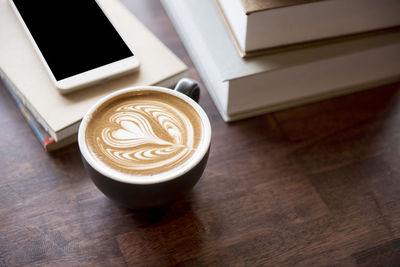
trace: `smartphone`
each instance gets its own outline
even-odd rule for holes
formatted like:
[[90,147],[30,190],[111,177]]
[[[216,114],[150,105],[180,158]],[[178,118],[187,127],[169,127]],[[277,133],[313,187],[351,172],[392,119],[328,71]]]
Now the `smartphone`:
[[40,58],[49,74],[51,79],[62,94],[66,93],[137,70],[139,66],[139,62],[129,46],[125,43],[121,36],[114,27],[96,0],[8,0]]

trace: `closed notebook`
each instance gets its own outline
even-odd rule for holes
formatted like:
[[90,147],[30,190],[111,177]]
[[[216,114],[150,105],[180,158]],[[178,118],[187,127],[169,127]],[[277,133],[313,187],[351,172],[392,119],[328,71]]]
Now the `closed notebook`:
[[57,141],[61,140],[77,133],[80,121],[88,109],[100,98],[115,90],[138,85],[171,85],[184,75],[187,68],[183,62],[177,57],[163,44],[143,25],[117,0],[102,0],[98,1],[102,6],[112,22],[123,37],[132,47],[140,62],[140,71],[136,73],[127,75],[114,80],[87,88],[69,95],[60,95],[54,86],[21,27],[6,0],[0,0],[0,71],[10,81],[15,93],[32,113],[49,134]]

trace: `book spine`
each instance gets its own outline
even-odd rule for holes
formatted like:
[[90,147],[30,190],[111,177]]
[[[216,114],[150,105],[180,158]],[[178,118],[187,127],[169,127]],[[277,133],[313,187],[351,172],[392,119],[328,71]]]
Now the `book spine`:
[[32,113],[25,107],[23,103],[18,97],[15,93],[12,83],[10,82],[2,70],[0,68],[0,78],[3,83],[15,101],[20,111],[32,130],[40,143],[46,151],[48,146],[55,142],[55,141],[45,130],[36,120]]
[[[197,28],[193,26],[194,22],[189,21],[179,14],[185,13],[189,14],[185,5],[173,0],[160,0],[163,6],[181,40],[201,77],[206,87],[208,92],[215,104],[221,116],[225,122],[232,121],[227,112],[229,95],[228,86],[223,88],[218,86],[221,82],[222,78],[215,76],[219,73],[218,69],[213,60],[207,59],[204,57],[209,57],[208,49],[203,42],[197,42],[200,38],[194,38],[190,36],[195,35],[199,35]],[[189,28],[191,32],[187,32]]]

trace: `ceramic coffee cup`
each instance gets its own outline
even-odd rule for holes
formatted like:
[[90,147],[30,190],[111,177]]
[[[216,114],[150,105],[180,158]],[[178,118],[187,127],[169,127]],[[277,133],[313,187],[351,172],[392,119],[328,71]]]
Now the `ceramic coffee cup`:
[[[185,194],[196,184],[202,175],[207,163],[210,148],[211,134],[211,127],[207,116],[202,108],[198,105],[199,91],[197,83],[192,80],[184,78],[178,83],[174,90],[162,87],[150,86],[141,86],[123,89],[112,93],[98,101],[86,114],[82,120],[78,135],[78,143],[84,165],[92,180],[99,190],[111,199],[131,209],[139,209],[163,206],[168,204]],[[112,126],[108,126],[108,121],[112,121]],[[137,104],[130,104],[131,99]]]

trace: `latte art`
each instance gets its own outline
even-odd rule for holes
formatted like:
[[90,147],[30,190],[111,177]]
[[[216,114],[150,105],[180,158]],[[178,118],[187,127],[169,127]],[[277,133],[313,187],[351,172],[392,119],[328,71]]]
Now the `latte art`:
[[110,103],[106,102],[103,108],[94,114],[88,125],[86,136],[91,151],[96,157],[107,165],[121,172],[138,175],[149,175],[166,171],[177,167],[189,159],[196,150],[201,136],[201,126],[200,119],[191,106],[178,98],[165,94],[159,94],[144,91],[130,96],[120,97]]
[[[97,140],[98,145],[102,148],[104,154],[118,165],[123,168],[134,170],[146,170],[166,166],[178,160],[186,155],[191,151],[193,143],[193,130],[188,118],[175,111],[176,117],[171,115],[166,106],[162,107],[149,103],[135,103],[135,105],[131,104],[124,105],[116,109],[116,113],[110,116],[109,120],[114,126],[107,127],[102,130],[102,135]],[[158,136],[155,132],[161,133],[164,138]],[[182,135],[187,132],[186,136]],[[161,105],[161,103],[156,104]]]

